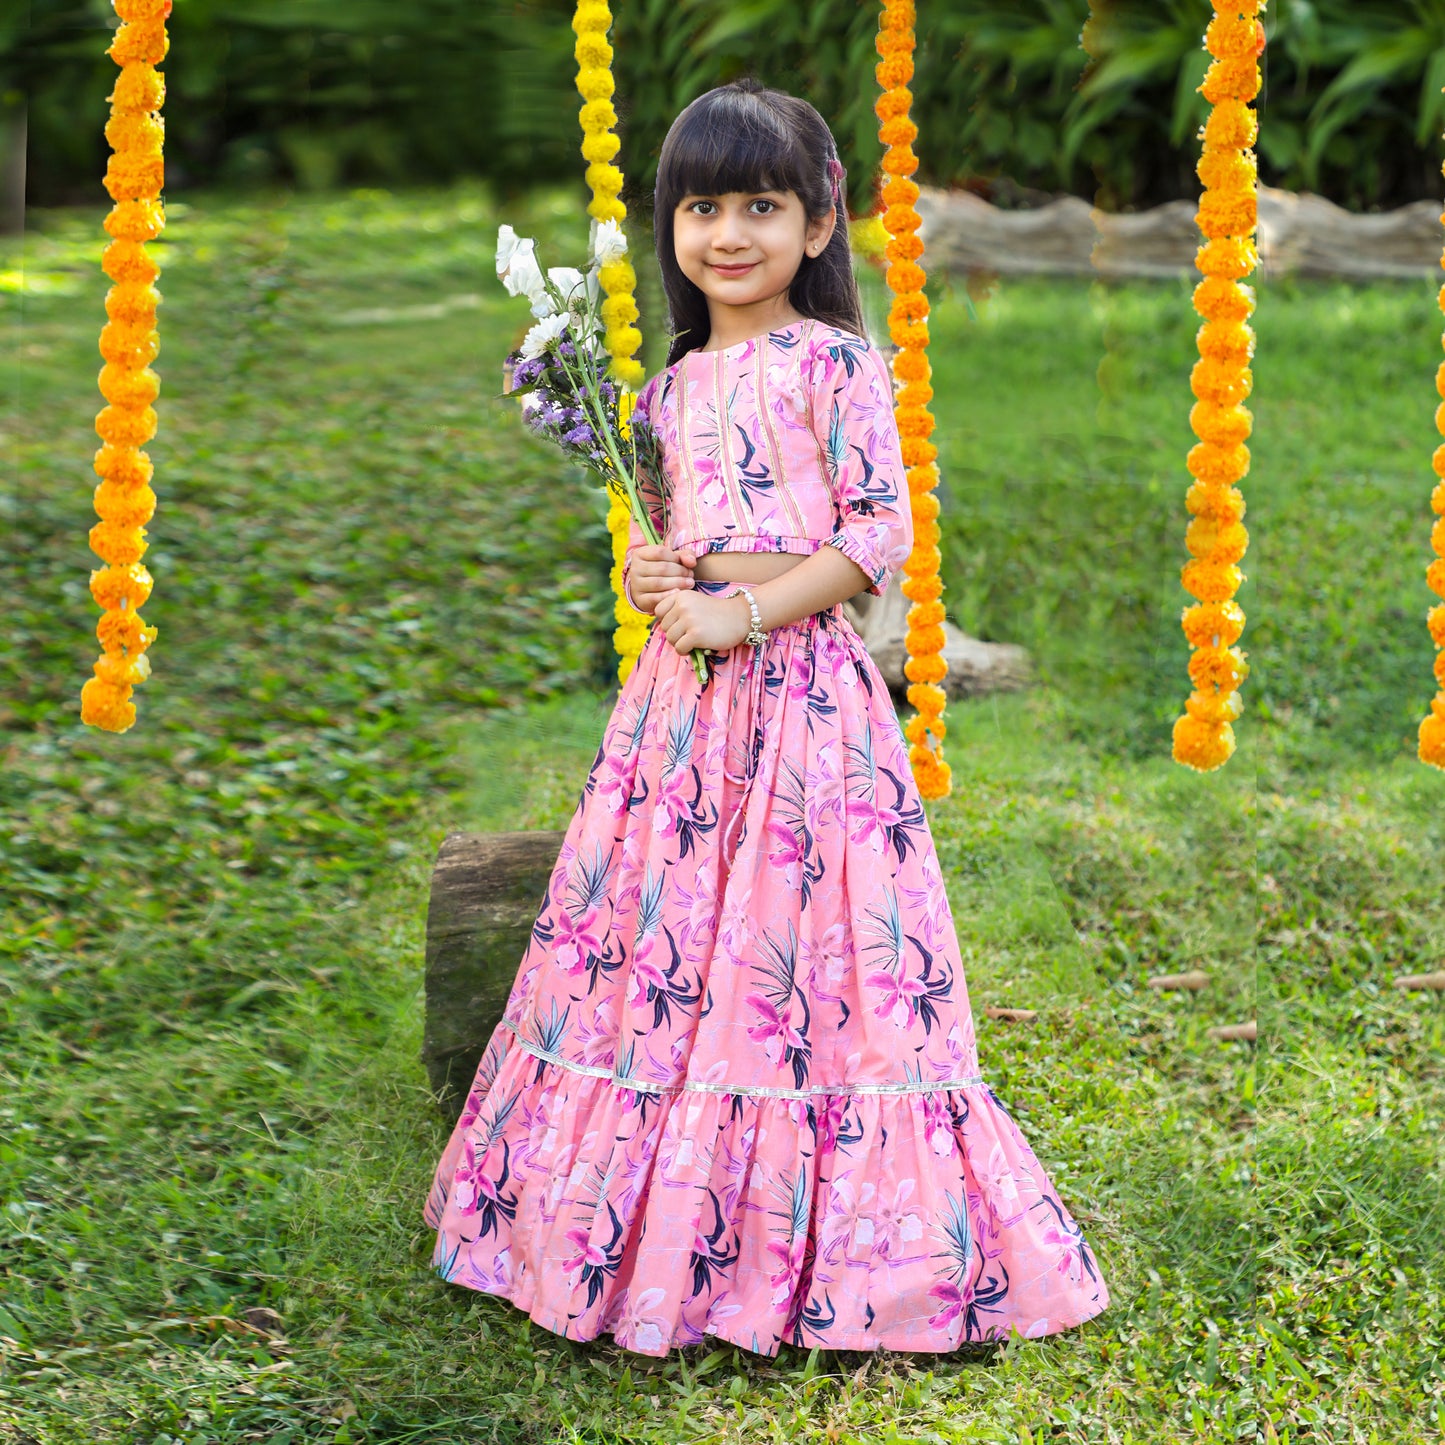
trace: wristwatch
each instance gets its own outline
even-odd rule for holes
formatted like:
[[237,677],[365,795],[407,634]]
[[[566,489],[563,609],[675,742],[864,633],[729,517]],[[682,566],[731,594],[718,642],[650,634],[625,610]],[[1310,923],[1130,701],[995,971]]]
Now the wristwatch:
[[750,609],[752,622],[751,629],[743,640],[748,644],[759,648],[766,644],[767,636],[761,625],[761,616],[754,597],[749,588],[739,585],[725,595],[726,599],[743,594],[746,598]]

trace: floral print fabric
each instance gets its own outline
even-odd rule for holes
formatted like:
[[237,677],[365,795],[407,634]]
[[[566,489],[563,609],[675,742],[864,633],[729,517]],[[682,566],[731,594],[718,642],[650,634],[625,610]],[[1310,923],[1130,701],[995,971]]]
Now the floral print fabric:
[[[690,352],[651,379],[638,394],[635,414],[659,438],[664,476],[651,479],[650,511],[664,543],[675,550],[812,553],[825,544],[837,547],[868,575],[867,590],[880,596],[913,547],[911,504],[896,424],[891,376],[884,356],[862,336],[809,318],[716,352]],[[629,536],[628,559],[645,538],[635,518]]]
[[979,1072],[969,1000],[939,864],[892,699],[842,605],[772,631],[765,646],[721,652],[705,686],[655,628],[619,694],[562,845],[505,1010],[438,1164],[423,1214],[437,1232],[434,1265],[447,1281],[507,1298],[545,1328],[581,1341],[609,1332],[622,1347],[653,1356],[711,1335],[772,1356],[783,1342],[833,1348],[947,1351],[966,1341],[1061,1331],[1104,1310],[1109,1295],[1090,1247],[1012,1119]]

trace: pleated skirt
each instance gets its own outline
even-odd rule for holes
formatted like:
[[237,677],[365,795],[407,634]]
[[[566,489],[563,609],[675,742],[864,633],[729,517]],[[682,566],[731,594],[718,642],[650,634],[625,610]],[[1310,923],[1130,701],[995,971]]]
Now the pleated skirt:
[[939,863],[892,698],[841,604],[713,657],[705,685],[655,627],[619,695],[578,800],[505,1009],[437,1166],[423,1218],[437,1232],[433,1265],[447,1282],[507,1299],[545,1328],[578,1341],[609,1334],[621,1347],[650,1356],[712,1336],[769,1356],[781,1345],[943,1352],[967,1342],[1059,1332],[1099,1314],[1110,1300],[1095,1254],[1011,1117],[980,1073],[965,977]]

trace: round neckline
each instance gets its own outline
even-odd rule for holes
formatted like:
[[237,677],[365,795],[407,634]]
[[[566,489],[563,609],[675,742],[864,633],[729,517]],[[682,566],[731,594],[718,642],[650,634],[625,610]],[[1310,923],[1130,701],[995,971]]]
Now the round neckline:
[[724,356],[742,349],[749,345],[776,335],[780,335],[804,324],[809,318],[804,317],[774,329],[752,336],[730,346],[707,351],[700,349],[694,349],[684,353],[672,367],[680,366],[692,355],[716,356]]

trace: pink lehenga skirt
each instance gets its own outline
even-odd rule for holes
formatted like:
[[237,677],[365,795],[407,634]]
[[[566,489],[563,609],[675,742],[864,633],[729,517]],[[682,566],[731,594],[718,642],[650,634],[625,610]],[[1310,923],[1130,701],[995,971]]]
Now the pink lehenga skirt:
[[438,1166],[423,1217],[438,1232],[433,1264],[446,1281],[506,1298],[547,1329],[579,1341],[610,1333],[621,1347],[650,1356],[711,1336],[772,1356],[783,1341],[808,1347],[948,1351],[964,1342],[1059,1332],[1103,1311],[1110,1297],[1091,1249],[1014,1122],[981,1075],[960,954],[931,833],[907,758],[907,743],[884,680],[840,604],[714,657],[706,686],[655,627],[617,699],[569,826],[508,1002]]

